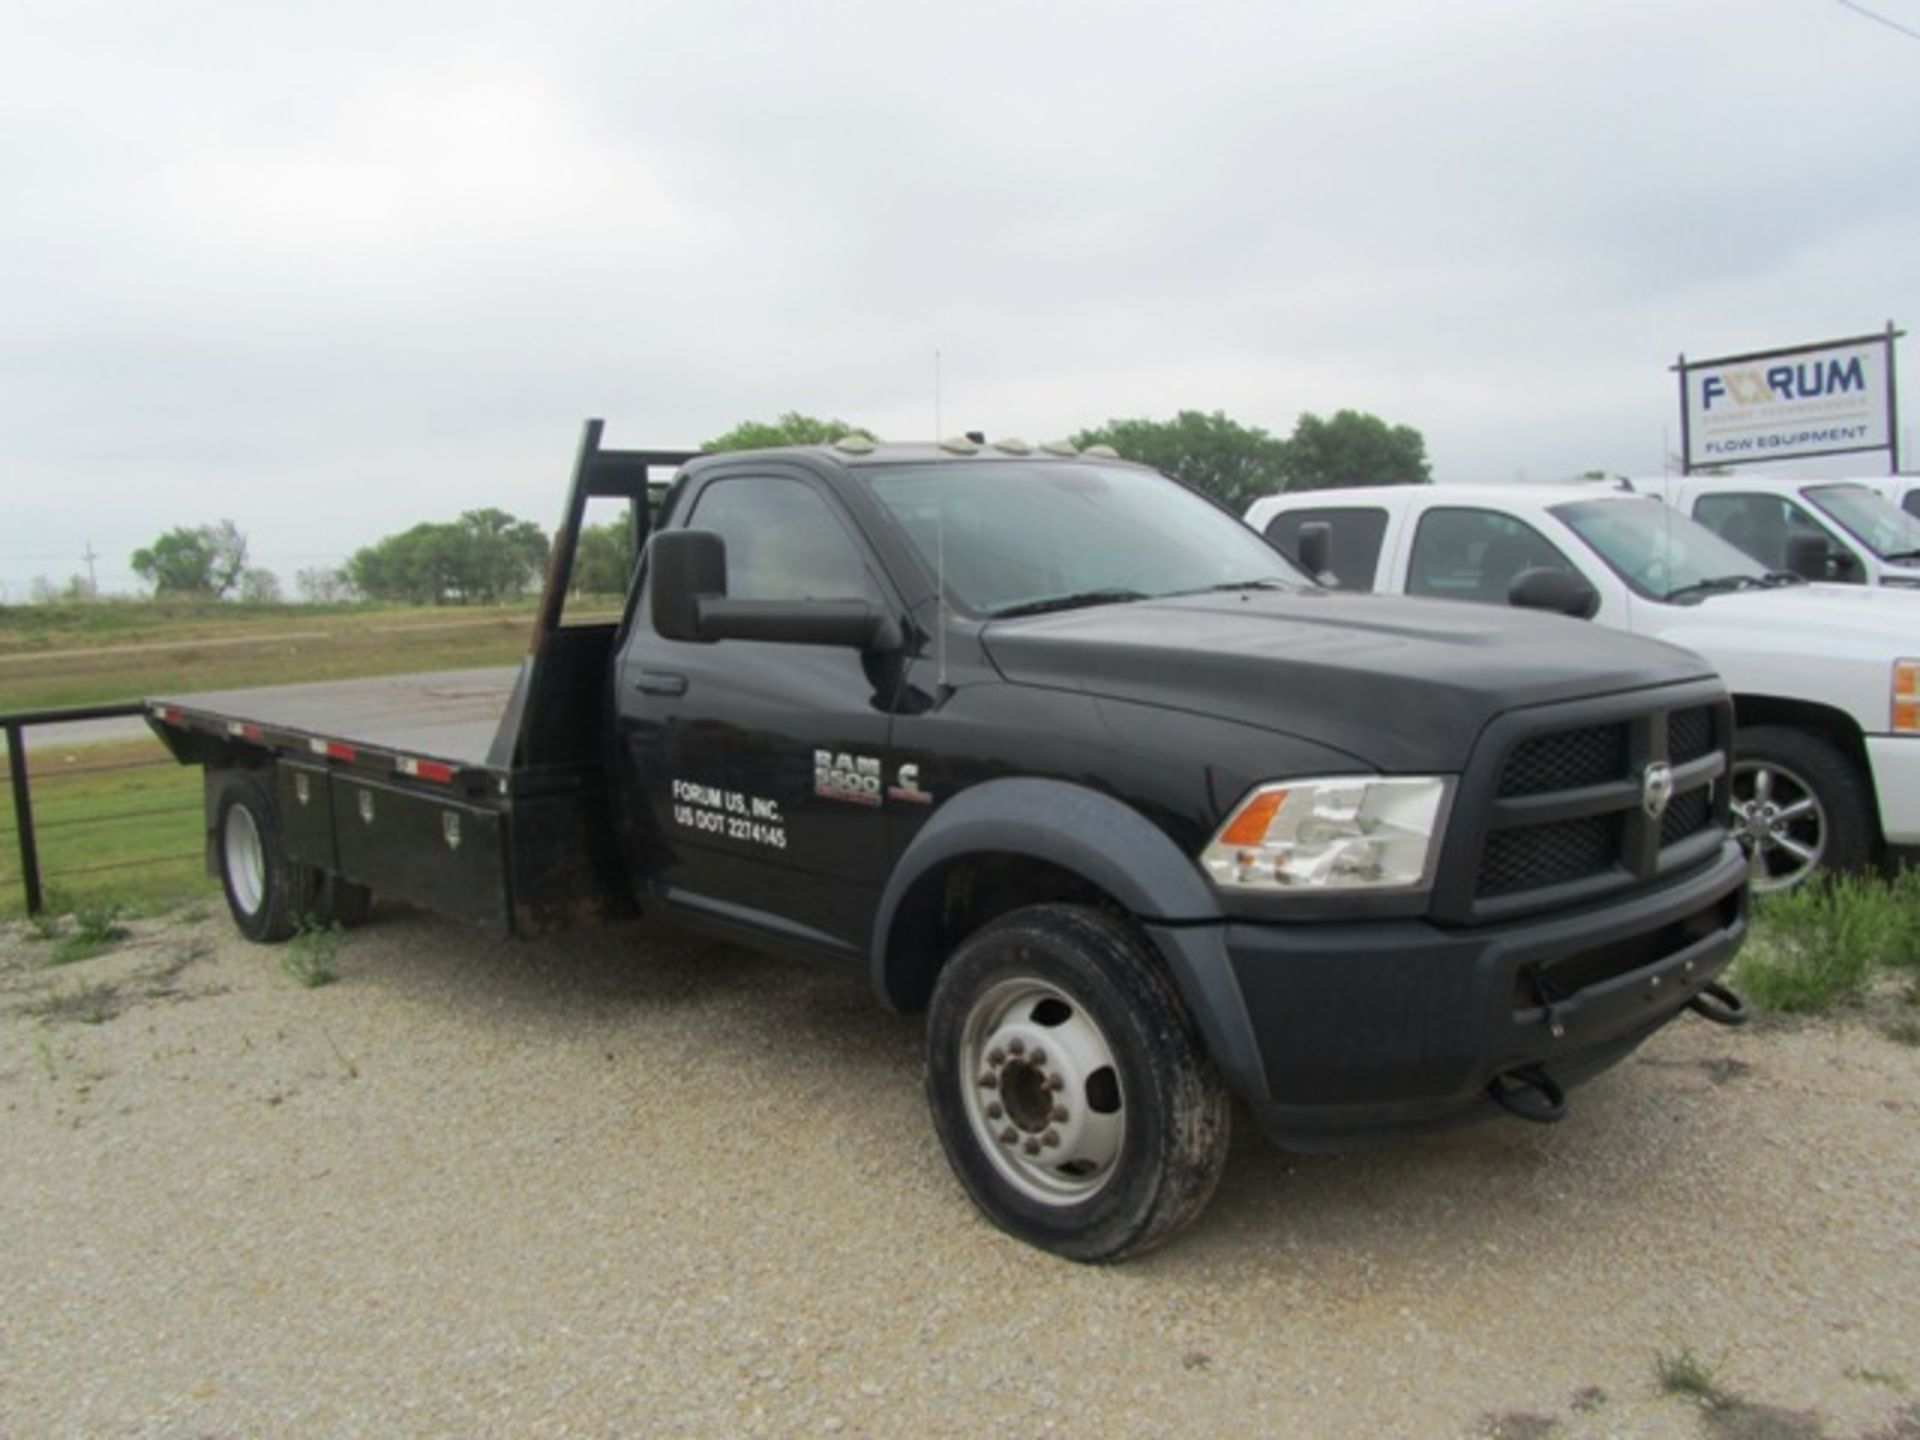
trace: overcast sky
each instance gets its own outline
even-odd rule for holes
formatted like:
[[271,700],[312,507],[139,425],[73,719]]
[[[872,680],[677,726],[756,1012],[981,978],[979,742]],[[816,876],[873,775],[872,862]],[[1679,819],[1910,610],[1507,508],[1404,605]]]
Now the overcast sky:
[[[234,518],[283,578],[420,520],[491,503],[552,528],[581,418],[606,416],[611,444],[691,446],[743,420],[799,408],[915,439],[935,429],[934,351],[941,353],[943,427],[1048,438],[1112,418],[1205,408],[1285,435],[1300,412],[1360,408],[1422,430],[1439,480],[1659,470],[1679,439],[1673,361],[1920,324],[1920,38],[1920,0],[1864,0],[1888,25],[1832,0],[1555,0],[1551,3],[840,3],[545,4],[11,0],[0,33],[0,580],[17,602],[35,575],[72,575],[91,541],[104,589],[131,585],[127,554],[168,526]],[[1900,347],[1903,434],[1920,431],[1920,351]]]

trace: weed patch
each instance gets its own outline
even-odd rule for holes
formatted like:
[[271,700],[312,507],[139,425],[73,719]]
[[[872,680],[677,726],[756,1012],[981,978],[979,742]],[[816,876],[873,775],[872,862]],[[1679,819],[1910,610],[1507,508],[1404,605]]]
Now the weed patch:
[[1861,1000],[1879,977],[1905,972],[1920,978],[1920,875],[1907,873],[1890,882],[1871,876],[1823,876],[1789,891],[1759,899],[1752,932],[1733,969],[1734,983],[1760,1008],[1784,1013],[1817,1014]]
[[1735,1404],[1734,1397],[1720,1388],[1714,1378],[1711,1368],[1687,1346],[1673,1352],[1661,1352],[1655,1356],[1655,1376],[1662,1393],[1695,1405],[1705,1410],[1724,1410]]
[[93,958],[111,949],[129,934],[125,926],[119,923],[123,910],[121,904],[109,902],[78,907],[74,912],[72,929],[54,942],[48,961],[53,965],[66,965]]
[[282,965],[288,975],[305,988],[316,988],[332,983],[338,978],[334,963],[345,940],[345,932],[338,923],[328,924],[303,916],[294,935],[287,943],[282,954]]
[[101,1024],[114,1016],[118,1009],[118,994],[112,986],[101,983],[88,982],[67,990],[57,991],[19,1006],[20,1013],[35,1018],[58,1022],[74,1022],[93,1025]]

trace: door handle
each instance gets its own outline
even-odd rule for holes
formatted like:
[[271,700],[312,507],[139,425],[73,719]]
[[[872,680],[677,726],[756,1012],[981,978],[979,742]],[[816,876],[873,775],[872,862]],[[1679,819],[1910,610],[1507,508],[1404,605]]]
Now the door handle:
[[644,693],[665,696],[680,696],[685,694],[688,686],[687,676],[678,673],[642,670],[635,675],[631,682],[633,688]]

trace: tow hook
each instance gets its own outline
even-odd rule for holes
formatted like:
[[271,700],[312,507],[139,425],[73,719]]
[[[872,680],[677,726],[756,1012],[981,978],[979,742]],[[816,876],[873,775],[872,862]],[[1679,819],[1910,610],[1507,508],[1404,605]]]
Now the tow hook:
[[1687,1002],[1688,1008],[1714,1024],[1731,1027],[1745,1025],[1749,1018],[1749,1010],[1744,1001],[1727,987],[1716,982],[1709,982]]
[[1560,1121],[1567,1112],[1565,1090],[1538,1066],[1525,1066],[1495,1076],[1486,1089],[1489,1098],[1516,1117],[1533,1123],[1550,1124]]

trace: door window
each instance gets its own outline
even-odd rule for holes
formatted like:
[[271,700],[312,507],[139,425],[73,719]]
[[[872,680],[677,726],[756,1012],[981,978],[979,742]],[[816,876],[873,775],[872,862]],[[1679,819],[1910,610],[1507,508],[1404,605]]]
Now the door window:
[[1579,574],[1563,553],[1528,523],[1494,511],[1462,508],[1430,509],[1421,519],[1414,541],[1406,589],[1411,594],[1506,605],[1513,580],[1526,569],[1543,568]]
[[1336,588],[1353,591],[1372,591],[1388,513],[1378,507],[1331,507],[1288,511],[1276,516],[1266,527],[1265,537],[1290,559],[1299,564],[1299,536],[1302,526],[1311,522],[1325,523],[1331,528],[1328,564],[1336,579]]
[[689,522],[692,527],[717,533],[726,544],[727,594],[732,598],[763,600],[879,599],[860,550],[826,500],[806,483],[786,478],[742,477],[712,481],[699,496]]
[[1798,504],[1783,496],[1755,493],[1716,493],[1696,498],[1693,517],[1771,570],[1787,570],[1789,540],[1802,535],[1817,537],[1837,548],[1829,532]]

